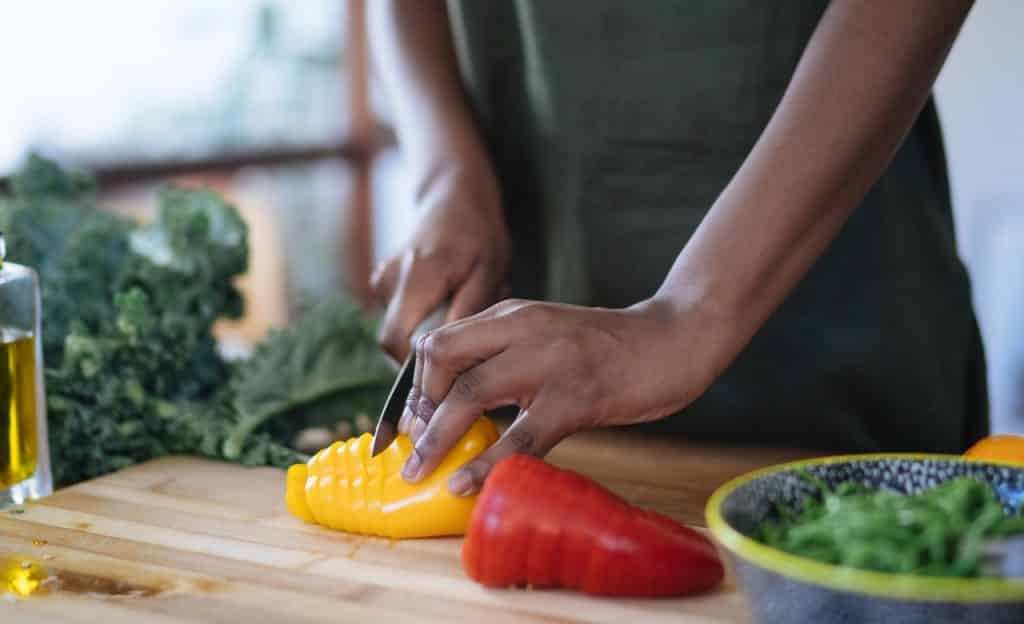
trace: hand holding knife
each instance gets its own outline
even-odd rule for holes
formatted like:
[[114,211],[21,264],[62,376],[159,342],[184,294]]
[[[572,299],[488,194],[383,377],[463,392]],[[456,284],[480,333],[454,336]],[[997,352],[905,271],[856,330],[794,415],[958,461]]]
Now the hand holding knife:
[[[371,457],[375,456],[387,448],[396,437],[398,423],[404,409],[407,398],[412,386],[415,364],[416,353],[414,347],[401,365],[398,375],[379,417],[374,433],[371,449]],[[430,331],[439,327],[443,324],[450,306],[446,303],[441,306],[419,324],[411,336],[410,341],[413,345],[424,335]]]

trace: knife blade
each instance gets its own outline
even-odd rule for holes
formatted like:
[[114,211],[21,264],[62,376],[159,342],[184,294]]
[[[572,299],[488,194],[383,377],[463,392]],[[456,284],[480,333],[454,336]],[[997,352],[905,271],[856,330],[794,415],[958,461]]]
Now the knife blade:
[[[376,456],[391,444],[397,435],[397,426],[405,407],[406,401],[412,386],[415,367],[415,350],[411,350],[400,369],[376,424],[371,446],[371,457]],[[437,309],[419,324],[410,338],[410,343],[414,344],[424,334],[442,325],[450,306],[446,303]]]

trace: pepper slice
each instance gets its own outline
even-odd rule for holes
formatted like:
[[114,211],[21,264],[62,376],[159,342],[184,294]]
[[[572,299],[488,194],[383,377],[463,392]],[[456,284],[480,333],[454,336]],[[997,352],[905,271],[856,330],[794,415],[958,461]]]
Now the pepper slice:
[[724,568],[712,542],[702,534],[660,514],[634,507],[594,482],[574,472],[556,468],[539,459],[516,454],[500,462],[490,473],[474,509],[462,551],[463,568],[473,580],[488,586],[564,587],[595,595],[648,597],[685,595],[710,590],[724,579]]
[[401,478],[400,469],[414,448],[407,436],[399,435],[388,448],[375,457],[370,457],[371,435],[367,433],[321,450],[308,463],[292,465],[287,472],[285,502],[290,513],[305,521],[344,531],[399,539],[464,534],[477,497],[457,497],[448,492],[447,481],[453,472],[479,455],[497,440],[498,430],[488,418],[481,416],[436,469],[420,483],[408,484]]

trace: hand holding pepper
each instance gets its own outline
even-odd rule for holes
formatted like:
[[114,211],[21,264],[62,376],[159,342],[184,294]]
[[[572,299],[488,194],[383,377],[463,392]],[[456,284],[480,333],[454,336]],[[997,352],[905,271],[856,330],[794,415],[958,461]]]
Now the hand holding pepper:
[[506,405],[518,405],[519,416],[494,446],[454,474],[448,484],[453,493],[465,495],[477,492],[494,463],[514,453],[543,455],[565,436],[585,428],[649,421],[671,414],[692,401],[705,390],[726,362],[715,356],[716,342],[712,324],[665,301],[652,299],[629,308],[616,310],[514,300],[505,301],[478,314],[429,333],[418,342],[414,383],[398,429],[412,438],[416,448],[404,467],[403,476],[413,483],[429,475],[482,411]]

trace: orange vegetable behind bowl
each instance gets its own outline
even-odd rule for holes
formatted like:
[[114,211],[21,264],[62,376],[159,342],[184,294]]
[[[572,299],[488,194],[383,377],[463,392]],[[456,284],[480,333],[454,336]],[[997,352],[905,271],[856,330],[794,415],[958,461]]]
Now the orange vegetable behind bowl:
[[964,456],[971,459],[1017,463],[1024,465],[1024,436],[1005,434],[988,436],[980,440],[973,445],[965,452]]

